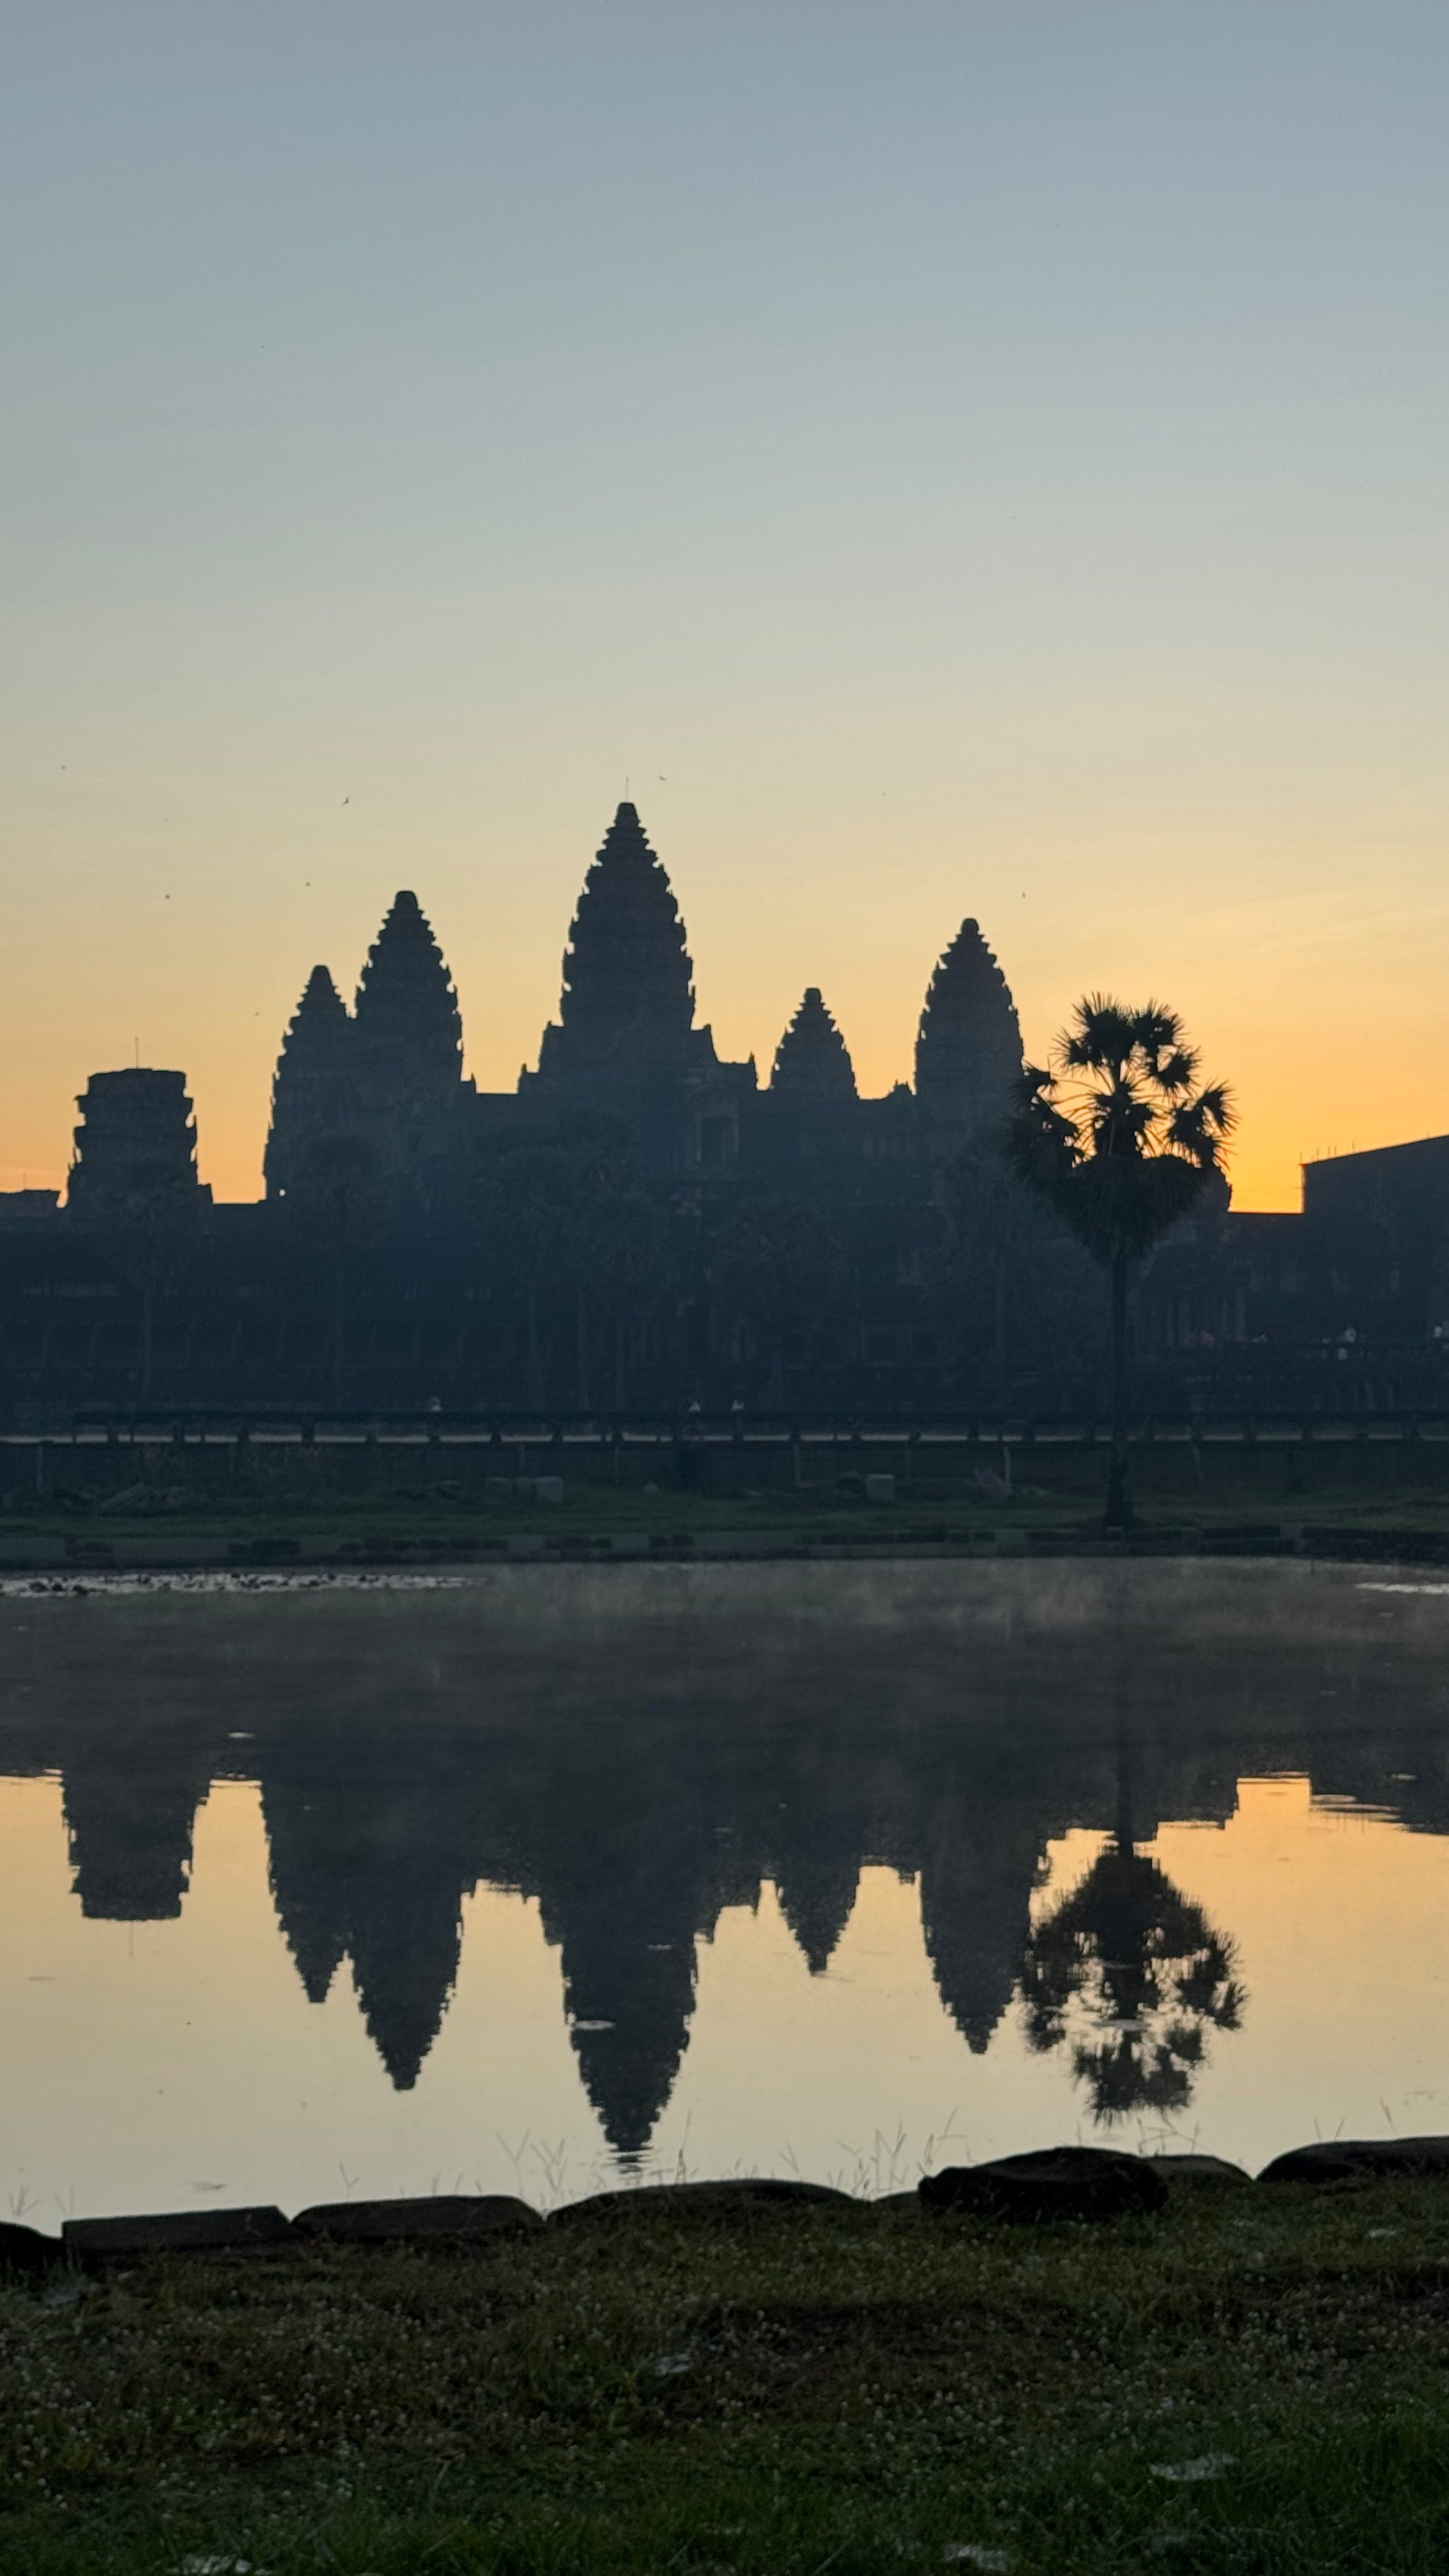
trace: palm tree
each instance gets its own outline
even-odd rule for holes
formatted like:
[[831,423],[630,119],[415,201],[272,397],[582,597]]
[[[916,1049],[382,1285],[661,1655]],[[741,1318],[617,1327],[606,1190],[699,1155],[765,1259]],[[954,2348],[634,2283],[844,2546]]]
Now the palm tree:
[[1246,1998],[1236,1975],[1234,1946],[1170,1880],[1155,1861],[1114,1837],[1078,1887],[1034,1929],[1023,1963],[1022,1982],[1029,2046],[1042,2053],[1060,2044],[1074,2020],[1073,2071],[1089,2090],[1095,2120],[1108,2124],[1145,2108],[1172,2116],[1187,2105],[1208,2030],[1237,2030]]
[[1008,1135],[1009,1152],[1017,1172],[1053,1206],[1067,1227],[1110,1274],[1112,1340],[1111,1451],[1105,1528],[1116,1535],[1132,1527],[1127,1444],[1128,1292],[1133,1271],[1161,1237],[1188,1215],[1213,1176],[1221,1173],[1224,1145],[1236,1121],[1231,1095],[1221,1082],[1198,1087],[1199,1055],[1184,1040],[1180,1016],[1153,1001],[1136,1010],[1096,993],[1080,1001],[1046,1068],[1027,1067]]
[[1025,1946],[1020,1975],[1028,2044],[1038,2054],[1055,2048],[1073,2031],[1073,2072],[1089,2087],[1095,2121],[1106,2125],[1148,2108],[1169,2117],[1187,2106],[1209,2030],[1236,2031],[1248,1998],[1237,1973],[1236,1947],[1134,1842],[1132,1762],[1127,1729],[1119,1725],[1116,1759],[1116,1814],[1113,1834],[1080,1884],[1037,1921]]

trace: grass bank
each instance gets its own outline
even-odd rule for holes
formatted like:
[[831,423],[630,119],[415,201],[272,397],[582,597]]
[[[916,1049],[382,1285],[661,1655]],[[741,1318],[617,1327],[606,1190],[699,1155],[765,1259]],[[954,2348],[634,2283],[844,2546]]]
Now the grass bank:
[[1449,2189],[1404,2181],[1319,2193],[1284,2186],[1181,2193],[1154,2219],[1025,2233],[871,2207],[821,2208],[739,2226],[642,2215],[611,2231],[556,2224],[526,2240],[448,2253],[325,2251],[145,2264],[95,2285],[0,2291],[0,2570],[10,2576],[148,2576],[249,2566],[279,2576],[662,2576],[671,2569],[763,2576],[863,2576],[956,2563],[1032,2576],[1122,2576],[1125,2570],[1430,2573],[1449,2563]]
[[[617,1552],[630,1546],[708,1552],[711,1542],[731,1541],[766,1552],[836,1546],[907,1554],[916,1547],[1098,1543],[1103,1503],[1099,1493],[1027,1491],[1005,1499],[904,1500],[884,1506],[749,1493],[718,1497],[577,1487],[554,1506],[523,1499],[470,1506],[417,1494],[358,1497],[271,1496],[226,1502],[180,1499],[171,1507],[137,1514],[81,1513],[58,1504],[0,1514],[0,1563],[40,1538],[78,1564],[149,1562],[161,1553],[182,1562],[188,1549],[315,1562],[488,1560],[516,1542],[538,1542],[552,1551]],[[1195,1493],[1137,1492],[1138,1540],[1142,1547],[1287,1543],[1342,1555],[1356,1536],[1370,1555],[1420,1545],[1429,1557],[1449,1551],[1449,1487],[1395,1483],[1302,1489],[1262,1480]]]

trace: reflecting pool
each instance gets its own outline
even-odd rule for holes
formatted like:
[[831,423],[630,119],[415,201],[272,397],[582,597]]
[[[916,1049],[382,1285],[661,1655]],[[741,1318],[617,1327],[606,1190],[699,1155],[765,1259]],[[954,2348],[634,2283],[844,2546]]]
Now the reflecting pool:
[[50,2225],[58,2213],[519,2186],[544,2206],[625,2174],[797,2171],[872,2191],[913,2181],[922,2165],[1070,2138],[1195,2144],[1254,2164],[1303,2137],[1449,2128],[1449,1583],[1337,1565],[1069,1562],[499,1568],[444,1580],[127,1582],[0,1587],[0,2205]]

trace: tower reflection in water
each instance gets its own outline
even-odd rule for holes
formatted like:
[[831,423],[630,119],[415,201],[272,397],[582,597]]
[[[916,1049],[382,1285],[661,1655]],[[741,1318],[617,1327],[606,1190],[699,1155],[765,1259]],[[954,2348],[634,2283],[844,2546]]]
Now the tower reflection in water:
[[[584,2087],[616,2155],[642,2154],[677,2080],[696,1999],[696,1951],[727,1907],[756,1906],[767,1883],[812,1975],[826,1973],[852,1913],[862,1867],[883,1864],[919,1882],[925,1950],[942,2003],[972,2052],[981,2055],[1016,1998],[1023,1998],[1033,2047],[1071,2043],[1083,2072],[1085,2018],[1115,2034],[1090,2085],[1096,2116],[1183,2104],[1206,2028],[1232,2029],[1241,2001],[1229,1950],[1151,1861],[1113,1839],[1071,1896],[1032,1924],[1047,1846],[1070,1827],[1106,1827],[1115,1804],[1110,1762],[1046,1769],[1029,1792],[979,1745],[945,1762],[880,1747],[865,1771],[821,1745],[766,1743],[701,1766],[697,1747],[616,1744],[594,1765],[576,1745],[566,1781],[537,1776],[492,1746],[404,1731],[343,1751],[331,1736],[257,1747],[271,1891],[280,1926],[308,1999],[320,2004],[348,1964],[367,2030],[394,2087],[413,2088],[443,2023],[459,1968],[464,1899],[481,1884],[537,1899],[546,1936],[560,1953],[564,2008]],[[190,1878],[193,1817],[213,1778],[239,1774],[202,1751],[141,1771],[133,1742],[74,1753],[63,1767],[64,1805],[75,1890],[87,1918],[137,1922],[179,1915]],[[1213,1810],[1231,1813],[1231,1787]]]
[[[482,1885],[531,1897],[560,1956],[563,2003],[582,2081],[615,2156],[642,2157],[679,2076],[695,2007],[697,1950],[727,1908],[756,1905],[767,1882],[812,1974],[826,1972],[852,1911],[862,1867],[885,1866],[918,1885],[923,1945],[943,2008],[974,2055],[1011,2014],[1033,2050],[1066,2052],[1093,2122],[1184,2111],[1207,2055],[1230,2042],[1248,2006],[1230,1925],[1211,1923],[1150,1857],[1162,1821],[1223,1825],[1235,1812],[1240,1775],[1305,1772],[1320,1791],[1440,1832],[1448,1816],[1439,1710],[1413,1657],[1396,1686],[1372,1637],[1324,1637],[1335,1675],[1333,1725],[1321,1722],[1323,1665],[1305,1666],[1303,1635],[1220,1637],[1210,1671],[1183,1654],[1180,1631],[1154,1615],[1110,1625],[1098,1683],[1082,1685],[1080,1634],[946,1620],[917,1629],[905,1683],[899,1631],[886,1623],[827,1641],[810,1623],[715,1634],[703,1658],[663,1622],[601,1656],[598,1624],[542,1642],[539,1624],[389,1623],[353,1636],[335,1603],[304,1614],[279,1644],[229,1606],[207,1624],[173,1614],[98,1696],[96,1628],[52,1629],[44,1652],[11,1650],[0,1769],[61,1773],[76,1895],[87,1917],[137,1922],[177,1915],[188,1883],[194,1814],[212,1779],[259,1780],[275,1910],[306,1995],[320,2003],[347,1961],[368,2031],[394,2088],[415,2087],[443,2022],[458,1973],[464,1899]],[[1047,1852],[1074,1828],[1105,1838],[1080,1881],[1062,1897],[1042,1889]],[[1071,1726],[1047,1721],[1071,1670]]]

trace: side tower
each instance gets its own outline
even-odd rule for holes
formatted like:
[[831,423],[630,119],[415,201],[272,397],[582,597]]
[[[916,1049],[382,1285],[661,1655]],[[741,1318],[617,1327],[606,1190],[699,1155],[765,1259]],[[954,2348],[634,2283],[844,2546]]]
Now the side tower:
[[199,1203],[210,1198],[197,1179],[195,1121],[183,1071],[128,1068],[93,1074],[77,1104],[82,1117],[74,1133],[75,1156],[69,1175],[67,1207],[83,1219],[97,1215],[108,1203],[137,1190],[171,1190],[182,1200],[192,1194]]
[[1023,1050],[1016,1008],[1005,978],[976,921],[968,918],[937,964],[925,1000],[915,1051],[915,1091],[930,1127],[960,1133],[1000,1126],[1010,1110],[1013,1083],[1022,1071]]
[[364,966],[354,1005],[355,1057],[359,1079],[368,1097],[390,1106],[447,1106],[462,1085],[462,1026],[454,987],[430,925],[411,890],[397,893]]
[[842,1034],[825,1004],[819,988],[807,988],[797,1011],[781,1039],[775,1055],[770,1084],[771,1094],[826,1104],[853,1102],[858,1096],[853,1065]]
[[264,1159],[265,1192],[268,1199],[284,1198],[301,1155],[316,1138],[353,1124],[358,1116],[352,1050],[353,1027],[327,966],[315,965],[285,1035],[273,1080],[271,1120]]
[[411,890],[397,893],[364,965],[351,1018],[325,966],[315,966],[283,1042],[274,1079],[272,1117],[264,1165],[268,1200],[285,1197],[310,1146],[341,1131],[367,1141],[398,1212],[420,1201],[441,1208],[464,1146],[462,1105],[473,1089],[462,1076],[462,1029],[456,994],[434,935]]
[[460,1112],[471,1087],[463,1082],[461,1018],[452,981],[429,923],[411,890],[397,893],[365,963],[355,1001],[351,1033],[360,1131],[373,1144],[396,1209],[420,1205],[437,1214],[457,1198],[464,1138]]

